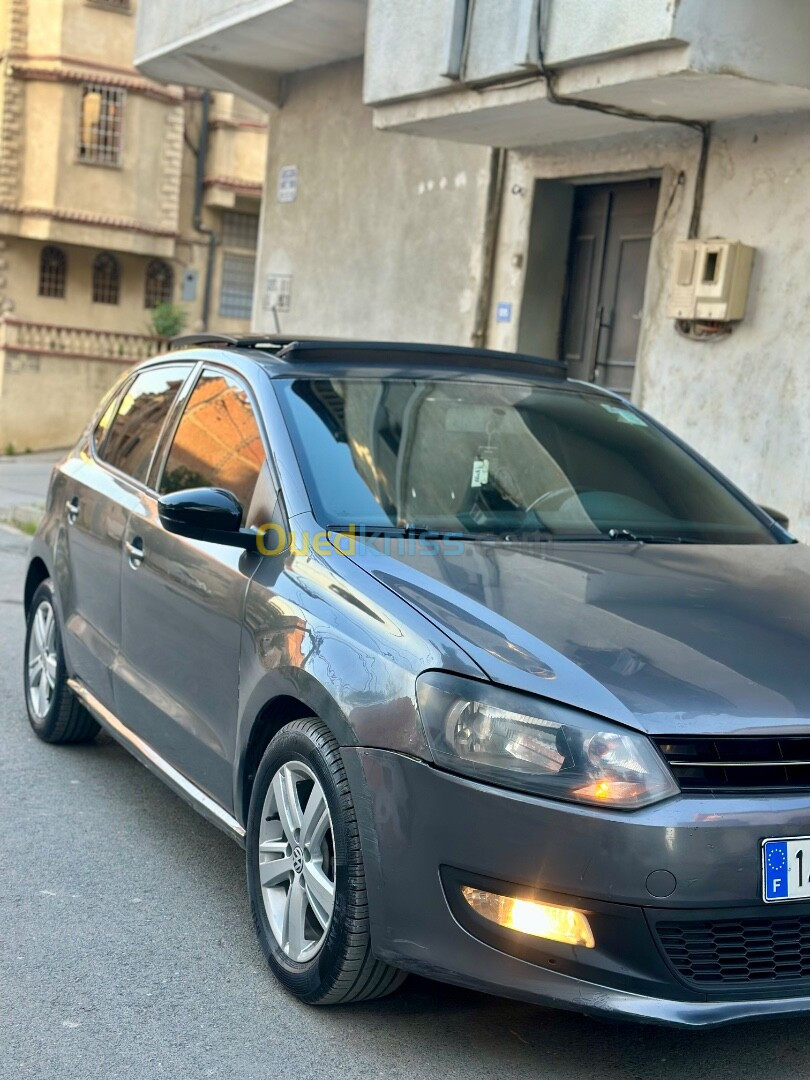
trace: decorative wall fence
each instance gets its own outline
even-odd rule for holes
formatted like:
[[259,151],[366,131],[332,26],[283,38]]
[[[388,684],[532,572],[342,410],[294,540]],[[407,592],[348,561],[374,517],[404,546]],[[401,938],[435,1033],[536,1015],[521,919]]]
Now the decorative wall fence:
[[95,359],[125,363],[134,363],[168,349],[168,341],[148,335],[63,326],[52,324],[25,321],[6,316],[0,319],[0,349],[4,349],[6,353],[31,353],[85,359]]

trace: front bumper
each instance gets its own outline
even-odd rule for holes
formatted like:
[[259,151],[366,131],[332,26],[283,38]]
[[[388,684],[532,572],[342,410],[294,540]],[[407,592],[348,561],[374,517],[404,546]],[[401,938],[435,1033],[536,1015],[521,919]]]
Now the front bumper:
[[[374,954],[395,965],[437,979],[509,997],[605,1016],[691,1027],[810,1011],[810,977],[763,979],[761,970],[749,979],[700,983],[673,960],[672,927],[693,927],[747,925],[749,919],[805,923],[810,935],[810,904],[765,905],[761,898],[760,844],[766,836],[810,835],[810,806],[805,796],[763,800],[761,809],[749,800],[681,797],[630,814],[579,807],[494,788],[443,772],[403,754],[348,746],[342,751],[356,806],[368,887]],[[460,897],[461,883],[508,893],[511,883],[525,896],[586,911],[597,939],[594,950],[548,942],[498,928],[471,914]],[[791,932],[775,934],[783,950]]]

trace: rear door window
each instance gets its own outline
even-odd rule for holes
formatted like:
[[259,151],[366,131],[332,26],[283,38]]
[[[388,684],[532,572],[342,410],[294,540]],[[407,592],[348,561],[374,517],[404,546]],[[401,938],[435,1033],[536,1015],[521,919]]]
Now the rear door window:
[[114,416],[110,420],[106,411],[96,431],[97,454],[103,461],[140,482],[145,483],[154,451],[164,423],[178,392],[190,370],[190,364],[149,369],[137,376],[117,403]]
[[218,487],[232,492],[243,506],[243,520],[250,505],[259,474],[266,459],[259,428],[246,388],[237,380],[221,371],[204,370],[185,406],[172,443],[160,484],[160,494],[200,487]]

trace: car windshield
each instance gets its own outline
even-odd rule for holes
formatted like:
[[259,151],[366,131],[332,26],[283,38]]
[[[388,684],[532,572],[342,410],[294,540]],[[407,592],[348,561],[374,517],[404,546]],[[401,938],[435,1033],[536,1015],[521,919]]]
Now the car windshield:
[[744,504],[677,443],[620,400],[593,393],[532,383],[361,377],[335,379],[310,377],[278,380],[279,395],[316,518],[324,526],[363,529],[406,529],[545,539],[622,539],[670,543],[764,544],[777,542],[772,534]]

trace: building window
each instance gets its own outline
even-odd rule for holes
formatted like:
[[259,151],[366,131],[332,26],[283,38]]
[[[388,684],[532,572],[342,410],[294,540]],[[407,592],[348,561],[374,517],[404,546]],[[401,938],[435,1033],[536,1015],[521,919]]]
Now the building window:
[[43,297],[58,298],[64,298],[66,283],[66,257],[64,251],[59,247],[48,245],[43,248],[40,257],[39,280],[39,295]]
[[249,319],[251,315],[259,218],[257,214],[234,211],[225,211],[222,216],[222,260],[219,309],[219,316],[240,319]]
[[88,3],[94,6],[116,11],[128,13],[131,11],[131,4],[130,0],[87,0]]
[[122,152],[122,125],[125,91],[118,88],[96,84],[86,84],[82,89],[78,139],[78,157],[81,162],[114,166],[120,165]]
[[224,211],[223,219],[222,244],[224,248],[234,248],[255,251],[257,244],[259,215],[234,211]]
[[173,271],[169,264],[159,259],[153,259],[148,264],[146,269],[145,290],[145,308],[154,308],[162,304],[166,304],[172,302],[173,288]]
[[255,264],[255,257],[224,252],[222,262],[222,272],[220,292],[219,316],[240,319],[249,319],[251,314]]
[[118,262],[114,256],[108,253],[101,253],[94,259],[92,273],[92,293],[93,302],[111,304],[118,304],[120,291],[120,268]]

